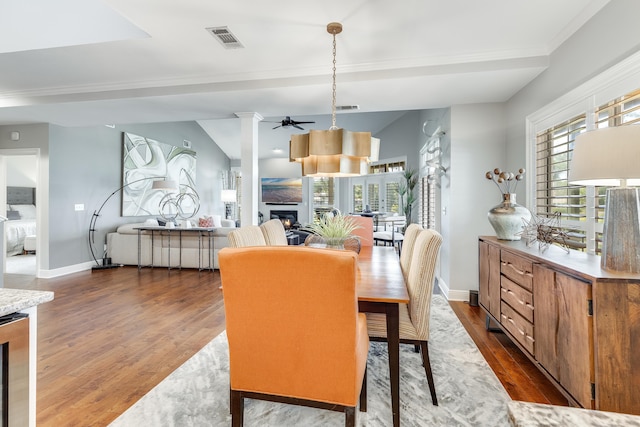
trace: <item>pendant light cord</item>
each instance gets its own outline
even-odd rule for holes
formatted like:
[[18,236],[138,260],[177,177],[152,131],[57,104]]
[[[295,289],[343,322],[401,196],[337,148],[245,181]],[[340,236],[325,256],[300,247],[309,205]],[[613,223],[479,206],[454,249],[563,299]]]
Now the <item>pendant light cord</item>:
[[332,53],[333,57],[332,80],[332,125],[329,130],[337,130],[338,128],[336,125],[336,87],[337,89],[336,80],[336,54],[337,50],[336,45],[336,35],[342,31],[342,26],[337,23],[330,23],[327,28],[328,32],[333,35],[333,48]]

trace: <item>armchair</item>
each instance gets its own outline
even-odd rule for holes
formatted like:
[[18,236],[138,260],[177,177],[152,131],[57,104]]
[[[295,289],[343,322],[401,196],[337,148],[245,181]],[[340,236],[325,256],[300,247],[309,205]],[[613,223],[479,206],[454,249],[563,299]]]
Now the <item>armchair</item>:
[[[219,253],[221,279],[224,289],[224,301],[229,349],[232,426],[243,426],[244,399],[248,398],[308,406],[344,412],[346,426],[355,426],[355,409],[360,399],[360,411],[366,411],[366,365],[369,342],[365,315],[358,313],[356,288],[357,255],[350,251],[332,251],[294,246],[269,246],[271,247],[224,248]],[[287,265],[304,269],[305,275],[292,276],[289,269],[282,269],[282,259],[287,259]]]

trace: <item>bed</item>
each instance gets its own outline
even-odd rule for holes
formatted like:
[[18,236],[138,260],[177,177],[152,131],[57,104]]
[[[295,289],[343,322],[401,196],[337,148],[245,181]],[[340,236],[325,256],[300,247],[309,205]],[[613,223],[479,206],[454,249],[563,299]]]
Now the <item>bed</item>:
[[36,236],[36,217],[35,194],[35,188],[29,187],[7,187],[7,188],[7,215],[8,220],[5,223],[6,250],[7,256],[22,254],[24,250],[24,241],[27,236]]

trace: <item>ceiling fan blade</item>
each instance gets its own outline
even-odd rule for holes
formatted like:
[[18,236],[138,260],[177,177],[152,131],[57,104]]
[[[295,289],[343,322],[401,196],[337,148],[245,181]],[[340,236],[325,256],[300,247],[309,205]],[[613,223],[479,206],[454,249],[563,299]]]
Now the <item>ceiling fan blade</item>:
[[315,121],[297,121],[294,123],[299,124],[308,124],[315,123]]
[[303,130],[305,129],[303,128],[297,124],[293,124],[292,126],[298,129]]
[[276,129],[282,126],[283,125],[279,125],[274,127],[271,129]]

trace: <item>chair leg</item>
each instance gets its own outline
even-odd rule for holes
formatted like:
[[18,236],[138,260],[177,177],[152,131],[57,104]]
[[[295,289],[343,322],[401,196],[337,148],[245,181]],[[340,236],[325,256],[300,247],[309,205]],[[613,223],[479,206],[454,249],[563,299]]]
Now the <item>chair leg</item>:
[[244,399],[241,392],[233,390],[231,390],[231,396],[230,394],[231,403],[232,423],[232,427],[242,427],[243,425]]
[[420,351],[420,346],[419,344],[415,344],[414,347],[414,351],[415,353],[419,353]]
[[360,412],[367,412],[367,369],[365,366],[365,368],[362,385],[361,387],[360,400]]
[[345,410],[345,427],[355,427],[356,414],[355,407],[346,407]]
[[428,351],[428,341],[421,341],[422,356],[423,362],[431,395],[433,405],[438,406],[434,382],[430,362]]

